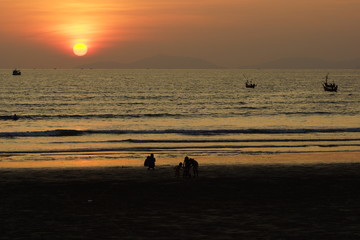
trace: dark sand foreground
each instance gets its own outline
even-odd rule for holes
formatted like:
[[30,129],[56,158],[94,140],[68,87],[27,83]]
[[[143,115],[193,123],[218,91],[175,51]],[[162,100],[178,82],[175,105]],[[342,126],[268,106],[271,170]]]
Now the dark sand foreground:
[[0,169],[0,224],[1,230],[0,239],[163,239],[324,239],[360,239],[360,164],[354,163],[341,164],[293,165],[247,165],[225,166],[202,166],[199,178],[176,179],[170,166],[160,167],[154,171],[133,167],[123,168],[119,167],[70,169]]

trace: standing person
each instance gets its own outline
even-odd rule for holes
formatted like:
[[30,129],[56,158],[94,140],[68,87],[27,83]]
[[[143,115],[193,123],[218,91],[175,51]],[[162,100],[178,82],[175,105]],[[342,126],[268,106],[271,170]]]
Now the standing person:
[[187,155],[184,159],[183,166],[184,167],[183,172],[183,177],[191,177],[191,175],[190,171],[191,165],[190,159]]
[[194,177],[198,177],[198,169],[199,165],[197,161],[195,159],[191,158],[189,159],[190,163],[191,168],[192,166]]
[[145,161],[147,163],[148,169],[148,170],[153,169],[154,171],[155,165],[156,160],[153,153],[151,153],[150,156],[147,157]]

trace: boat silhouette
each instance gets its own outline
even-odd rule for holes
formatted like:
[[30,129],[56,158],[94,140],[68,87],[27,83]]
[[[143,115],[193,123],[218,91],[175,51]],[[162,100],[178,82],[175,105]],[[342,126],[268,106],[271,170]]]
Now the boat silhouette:
[[21,71],[17,69],[14,69],[12,73],[12,75],[21,75]]
[[245,80],[246,78],[245,87],[248,88],[254,88],[258,85],[254,83],[253,82],[248,80],[248,79],[244,74]]
[[338,85],[333,82],[334,83],[328,83],[329,76],[328,78],[328,74],[329,75],[328,73],[325,78],[325,81],[323,83],[323,87],[325,91],[333,92],[337,92],[338,88]]

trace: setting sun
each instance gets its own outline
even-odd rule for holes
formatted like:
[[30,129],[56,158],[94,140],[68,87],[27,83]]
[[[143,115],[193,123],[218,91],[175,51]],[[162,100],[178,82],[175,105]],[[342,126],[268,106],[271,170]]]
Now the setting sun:
[[78,43],[73,46],[73,51],[76,56],[83,56],[87,54],[88,50],[88,48],[86,44],[80,43]]

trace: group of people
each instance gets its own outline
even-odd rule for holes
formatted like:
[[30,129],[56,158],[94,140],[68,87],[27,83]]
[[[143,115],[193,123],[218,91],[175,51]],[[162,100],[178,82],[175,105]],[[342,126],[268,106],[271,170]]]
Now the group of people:
[[[175,177],[180,177],[181,175],[184,177],[190,177],[193,175],[194,177],[198,177],[198,173],[199,163],[194,159],[187,156],[184,159],[184,161],[179,163],[174,169],[175,173]],[[145,159],[144,164],[145,167],[148,167],[148,170],[154,170],[155,168],[155,164],[156,160],[153,153],[152,153]]]
[[185,177],[191,177],[193,173],[194,178],[195,177],[198,177],[198,170],[199,166],[198,162],[194,159],[187,156],[186,156],[182,164],[182,162],[181,162],[174,168],[175,172],[175,177],[180,177],[182,171],[182,176]]

